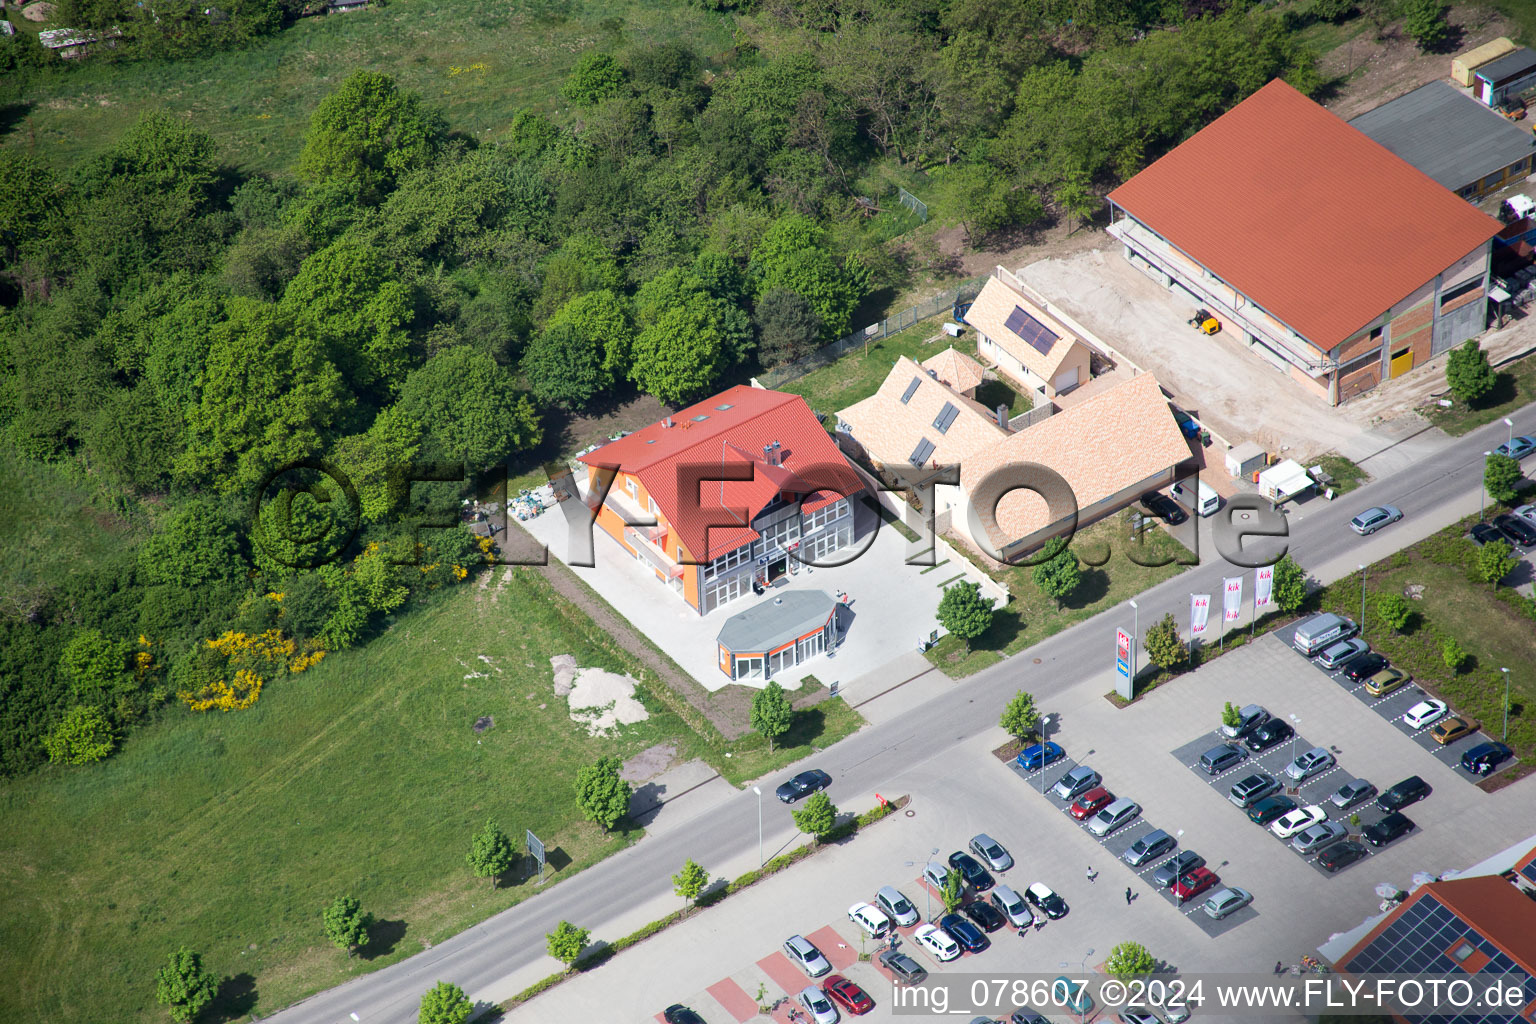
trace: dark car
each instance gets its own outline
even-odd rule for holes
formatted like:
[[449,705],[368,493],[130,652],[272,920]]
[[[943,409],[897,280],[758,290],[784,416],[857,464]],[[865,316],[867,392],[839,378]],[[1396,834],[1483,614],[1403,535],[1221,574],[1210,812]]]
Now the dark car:
[[879,962],[890,971],[897,981],[912,985],[920,983],[927,975],[927,971],[916,960],[904,953],[893,950],[887,950],[879,954]]
[[1298,806],[1296,802],[1287,796],[1276,795],[1261,800],[1251,806],[1248,811],[1248,817],[1256,824],[1266,826]]
[[1204,865],[1205,861],[1203,857],[1191,850],[1186,849],[1160,867],[1152,876],[1152,883],[1159,888],[1168,889],[1182,876]]
[[965,904],[960,911],[980,928],[987,932],[995,931],[1008,924],[1006,917],[995,907],[989,903],[980,900]]
[[953,913],[943,916],[938,922],[939,927],[967,952],[978,952],[986,948],[989,944],[985,934],[970,921],[959,914]]
[[1502,742],[1490,741],[1478,745],[1466,751],[1461,758],[1461,767],[1474,774],[1485,775],[1493,771],[1506,760],[1513,756],[1512,749]]
[[1431,788],[1421,777],[1412,776],[1396,784],[1381,794],[1376,801],[1378,808],[1392,813],[1425,798],[1432,792]]
[[1378,847],[1383,846],[1412,831],[1416,827],[1410,819],[1399,811],[1394,811],[1378,821],[1371,824],[1362,829],[1362,837],[1366,842]]
[[831,776],[822,770],[810,769],[797,775],[777,788],[776,795],[781,802],[792,803],[813,793],[827,788],[832,782]]
[[1367,856],[1368,852],[1364,846],[1353,840],[1344,840],[1325,849],[1318,855],[1316,863],[1326,871],[1333,873]]
[[1159,492],[1150,492],[1140,498],[1140,504],[1147,512],[1171,525],[1177,525],[1187,520],[1187,514],[1176,502]]
[[1058,919],[1066,915],[1069,909],[1067,903],[1054,891],[1042,883],[1037,882],[1031,884],[1025,891],[1025,898],[1030,904],[1043,912],[1048,918]]
[[1536,527],[1523,518],[1508,514],[1503,514],[1496,517],[1493,521],[1493,526],[1513,545],[1528,548],[1536,544]]
[[853,1015],[861,1015],[874,1008],[875,1004],[872,998],[857,984],[840,975],[832,975],[823,983],[823,989],[826,995]]
[[706,1024],[700,1015],[690,1008],[681,1004],[675,1004],[663,1010],[663,1017],[667,1024]]
[[1469,537],[1476,545],[1481,546],[1489,542],[1503,539],[1502,533],[1493,525],[1486,523],[1480,523],[1473,526],[1469,532]]
[[1064,757],[1064,749],[1053,741],[1042,744],[1037,743],[1023,749],[1017,756],[1016,761],[1019,766],[1027,770],[1034,770],[1048,765]]
[[1212,748],[1201,755],[1198,763],[1206,773],[1213,776],[1218,775],[1243,761],[1248,755],[1244,749],[1232,743],[1225,743]]
[[1019,1011],[1011,1014],[1009,1018],[1009,1024],[1051,1024],[1046,1018],[1035,1013],[1027,1011]]
[[1251,731],[1244,741],[1250,751],[1260,752],[1291,738],[1294,734],[1294,729],[1287,721],[1273,718]]
[[1358,682],[1370,678],[1382,669],[1388,666],[1388,659],[1379,653],[1372,652],[1362,656],[1349,664],[1344,670],[1343,675],[1352,681]]
[[959,871],[965,883],[979,893],[994,887],[994,880],[988,871],[974,858],[962,851],[957,851],[949,856],[948,861],[950,867]]

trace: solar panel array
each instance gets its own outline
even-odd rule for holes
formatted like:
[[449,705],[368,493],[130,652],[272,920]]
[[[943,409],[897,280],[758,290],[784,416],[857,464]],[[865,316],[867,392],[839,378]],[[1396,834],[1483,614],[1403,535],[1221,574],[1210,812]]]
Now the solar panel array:
[[915,466],[920,468],[925,465],[928,459],[936,449],[935,445],[926,438],[922,438],[909,458],[910,462]]
[[911,398],[921,383],[921,378],[915,376],[905,390],[900,401],[904,404],[908,403]]
[[946,433],[958,415],[958,408],[952,403],[946,402],[933,422],[933,426],[941,433]]
[[1012,313],[1005,322],[1005,327],[1028,343],[1043,355],[1048,354],[1060,337],[1027,312],[1021,307],[1015,306]]
[[1536,859],[1534,859],[1522,868],[1520,872],[1523,876],[1534,883],[1536,883]]

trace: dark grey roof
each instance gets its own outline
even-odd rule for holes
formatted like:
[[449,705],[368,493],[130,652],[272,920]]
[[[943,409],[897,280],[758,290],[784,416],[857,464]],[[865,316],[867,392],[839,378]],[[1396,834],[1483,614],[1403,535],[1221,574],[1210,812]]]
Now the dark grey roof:
[[1536,137],[1447,83],[1438,80],[1388,102],[1348,122],[1352,126],[1453,192],[1511,164],[1536,149]]
[[1474,70],[1474,75],[1496,84],[1503,80],[1536,68],[1536,53],[1530,49],[1522,47]]
[[831,615],[836,603],[830,595],[820,590],[792,590],[767,600],[727,619],[718,635],[717,642],[731,652],[766,652],[796,639],[823,626]]

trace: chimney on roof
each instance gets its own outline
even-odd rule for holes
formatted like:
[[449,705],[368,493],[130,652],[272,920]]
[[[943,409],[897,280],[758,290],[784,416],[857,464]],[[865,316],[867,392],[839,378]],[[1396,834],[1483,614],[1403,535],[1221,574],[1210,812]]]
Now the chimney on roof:
[[671,428],[673,425],[672,421],[672,417],[669,415],[663,418],[662,424],[664,428]]
[[998,424],[1000,428],[1007,430],[1009,425],[1008,406],[1005,404],[999,404],[996,408],[995,412]]
[[929,368],[925,368],[927,375],[936,380],[938,379],[937,372],[933,369]]

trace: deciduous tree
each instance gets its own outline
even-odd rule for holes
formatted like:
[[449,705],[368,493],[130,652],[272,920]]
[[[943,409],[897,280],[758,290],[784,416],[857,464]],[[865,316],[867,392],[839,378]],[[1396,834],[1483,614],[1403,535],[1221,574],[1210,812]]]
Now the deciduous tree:
[[1519,563],[1518,559],[1514,556],[1512,546],[1505,540],[1495,540],[1484,544],[1478,551],[1473,571],[1478,580],[1489,583],[1496,589],[1498,583],[1510,574]]
[[768,741],[770,752],[774,749],[774,742],[790,729],[794,715],[793,708],[782,687],[776,680],[769,680],[763,689],[756,692],[753,696],[750,709],[750,725]]
[[423,995],[418,1018],[419,1024],[464,1024],[473,1011],[473,1004],[457,985],[440,981]]
[[1455,638],[1444,638],[1441,647],[1442,659],[1447,667],[1455,673],[1459,673],[1470,657]]
[[1125,980],[1135,976],[1149,974],[1156,969],[1157,963],[1146,947],[1136,942],[1128,941],[1117,944],[1111,951],[1105,963],[1105,971],[1117,979]]
[[578,411],[586,409],[612,381],[603,366],[603,353],[597,340],[584,336],[568,324],[552,324],[533,337],[523,356],[522,369],[532,394],[546,403]]
[[610,54],[595,50],[586,50],[577,59],[561,88],[561,94],[579,106],[591,106],[603,100],[616,95],[624,88],[625,71],[622,65]]
[[939,621],[950,634],[960,637],[968,655],[970,642],[985,633],[993,621],[995,598],[982,598],[978,582],[960,581],[945,588],[936,613]]
[[588,943],[590,932],[586,929],[577,927],[566,921],[561,920],[555,930],[547,935],[547,950],[553,958],[569,966],[575,963]]
[[50,762],[74,765],[82,765],[101,760],[112,753],[116,741],[111,724],[101,709],[94,705],[75,705],[66,712],[63,718],[42,740]]
[[1057,609],[1060,609],[1062,600],[1074,592],[1081,582],[1081,573],[1076,555],[1067,547],[1062,547],[1055,555],[1035,567],[1032,574],[1033,581],[1046,594],[1055,600]]
[[406,172],[427,163],[435,156],[447,132],[442,114],[422,103],[417,93],[399,90],[392,77],[376,72],[358,69],[334,92],[322,99],[312,115],[298,164],[299,173],[312,181],[336,181],[348,185],[363,202],[376,202]]
[[628,812],[632,791],[631,785],[620,777],[621,760],[614,756],[609,756],[579,769],[575,785],[578,801],[586,818],[597,823],[606,830],[611,830]]
[[807,799],[802,807],[792,812],[792,817],[799,830],[819,840],[835,827],[838,810],[824,791],[819,791]]
[[1021,740],[1034,734],[1039,727],[1040,717],[1032,694],[1019,690],[1005,707],[1000,717],[999,725],[1017,739]]
[[1442,0],[1401,0],[1401,10],[1404,17],[1403,31],[1415,41],[1421,51],[1428,52],[1436,50],[1446,39],[1450,30],[1445,18],[1446,7]]
[[1469,339],[1451,351],[1446,364],[1446,383],[1456,399],[1472,405],[1492,390],[1496,382],[1496,375],[1489,362],[1486,353],[1481,350],[1477,340]]
[[461,345],[439,353],[407,376],[397,404],[402,412],[425,427],[429,450],[435,457],[464,461],[471,473],[481,471],[539,443],[543,432],[533,405],[516,387],[511,375],[489,355]]
[[685,305],[666,310],[652,324],[641,331],[635,341],[630,376],[642,391],[667,403],[680,404],[701,395],[713,386],[725,364],[725,339],[711,303],[696,297]]
[[689,858],[680,871],[672,876],[675,893],[687,903],[695,901],[709,881],[709,874],[707,870]]
[[939,894],[947,914],[956,911],[964,899],[964,882],[959,870],[952,868],[946,873],[943,887]]
[[516,846],[494,819],[487,819],[483,827],[474,837],[466,858],[476,877],[490,877],[493,889],[498,886],[500,877],[511,867],[516,857]]
[[1184,662],[1187,656],[1187,650],[1179,634],[1178,627],[1171,612],[1149,627],[1143,639],[1143,644],[1152,662],[1160,668],[1168,670]]
[[1495,452],[1486,458],[1484,482],[1490,497],[1499,502],[1506,504],[1512,504],[1519,496],[1517,487],[1522,478],[1521,464],[1513,457]]
[[178,1024],[190,1024],[214,998],[217,987],[216,979],[203,968],[200,954],[184,946],[168,956],[166,964],[159,969],[156,978],[156,1000],[166,1006],[171,1018]]
[[1306,579],[1304,570],[1287,552],[1274,566],[1272,585],[1273,596],[1276,604],[1281,611],[1288,613],[1297,611],[1306,600]]
[[326,935],[334,945],[346,951],[349,958],[368,941],[368,933],[371,922],[371,915],[364,913],[358,900],[350,895],[339,895],[321,912]]
[[1393,592],[1378,595],[1375,602],[1375,609],[1379,618],[1395,633],[1400,633],[1409,621],[1413,613],[1408,601],[1401,594]]

